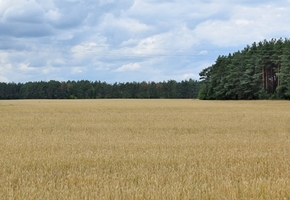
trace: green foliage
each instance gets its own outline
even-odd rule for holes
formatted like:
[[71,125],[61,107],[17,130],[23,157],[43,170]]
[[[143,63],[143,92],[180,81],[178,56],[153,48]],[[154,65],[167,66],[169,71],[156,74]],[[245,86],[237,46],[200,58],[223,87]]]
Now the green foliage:
[[227,56],[219,56],[214,64],[200,72],[200,78],[203,83],[203,87],[199,93],[199,99],[234,100],[243,99],[247,100],[254,99],[290,99],[290,41],[287,39],[272,39],[270,42],[265,40],[258,43],[253,43],[252,46],[248,46],[241,51],[236,52]]
[[197,98],[200,86],[200,82],[191,79],[186,81],[177,82],[173,80],[165,81],[157,83],[153,82],[134,82],[107,84],[109,83],[97,81],[93,82],[85,80],[61,82],[53,80],[46,82],[33,82],[14,84],[16,83],[0,83],[0,99],[79,99],[112,98]]

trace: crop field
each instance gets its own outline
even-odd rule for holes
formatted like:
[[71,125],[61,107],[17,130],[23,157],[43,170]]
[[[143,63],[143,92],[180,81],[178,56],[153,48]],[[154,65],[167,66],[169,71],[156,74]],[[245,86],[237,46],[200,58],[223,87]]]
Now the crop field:
[[26,100],[16,101],[0,101],[0,199],[143,199],[282,199],[290,199],[290,101],[210,101],[188,100]]

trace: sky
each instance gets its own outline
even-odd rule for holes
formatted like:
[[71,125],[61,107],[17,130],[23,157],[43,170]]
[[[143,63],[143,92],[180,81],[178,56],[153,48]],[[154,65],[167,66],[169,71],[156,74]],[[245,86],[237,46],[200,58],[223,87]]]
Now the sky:
[[174,80],[178,81],[191,79],[198,80],[200,71],[213,64],[219,55],[227,55],[242,49],[246,46],[265,39],[269,40],[273,38],[290,38],[290,0],[0,0],[0,82],[20,82],[57,80],[59,81],[76,80],[104,81],[108,83],[122,82],[161,81]]

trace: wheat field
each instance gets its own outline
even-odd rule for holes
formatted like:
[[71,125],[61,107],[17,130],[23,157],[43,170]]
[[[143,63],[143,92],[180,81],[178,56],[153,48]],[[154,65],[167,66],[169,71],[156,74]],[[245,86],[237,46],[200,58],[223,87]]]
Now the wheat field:
[[209,101],[187,100],[20,100],[18,101],[0,101],[0,199],[129,199],[290,199],[290,101]]

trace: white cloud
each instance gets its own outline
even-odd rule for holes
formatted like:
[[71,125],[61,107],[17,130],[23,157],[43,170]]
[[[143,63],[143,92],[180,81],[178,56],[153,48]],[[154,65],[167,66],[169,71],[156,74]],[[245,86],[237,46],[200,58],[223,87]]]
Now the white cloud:
[[42,73],[45,75],[50,75],[54,73],[60,73],[61,72],[60,68],[58,68],[50,66],[47,66],[42,68]]
[[103,38],[99,37],[96,39],[100,41],[92,42],[84,42],[75,46],[72,47],[71,50],[72,53],[75,58],[89,58],[102,55],[105,55],[108,48],[108,45],[104,42],[106,42],[106,38]]
[[208,53],[208,51],[207,50],[203,50],[199,52],[199,55],[207,55]]
[[106,37],[109,43],[113,44],[117,43],[118,44],[122,43],[125,40],[127,40],[131,38],[137,38],[142,37],[142,34],[151,30],[151,27],[145,24],[138,21],[138,20],[126,17],[117,17],[112,13],[108,13],[103,15],[99,24],[96,31],[104,35],[106,35]]
[[138,40],[130,39],[122,43],[120,49],[113,52],[125,55],[129,54],[136,57],[144,58],[157,58],[170,57],[176,54],[185,52],[192,47],[198,43],[198,42],[194,36],[193,31],[189,29],[185,25],[177,27],[173,30],[164,33],[153,35],[149,37],[142,39]]
[[86,68],[82,67],[72,67],[71,69],[71,73],[74,74],[83,73],[85,69],[86,71]]
[[0,80],[19,82],[24,82],[32,80],[45,80],[52,78],[64,80],[79,79],[99,80],[112,82],[127,81],[141,81],[192,78],[198,78],[198,74],[202,69],[211,65],[219,54],[235,51],[242,49],[245,45],[265,39],[289,37],[290,33],[289,19],[290,15],[290,2],[285,0],[271,0],[259,1],[239,0],[235,1],[225,0],[216,0],[198,1],[182,0],[178,1],[128,0],[117,1],[113,0],[68,0],[64,1],[52,0],[0,0]]
[[35,70],[35,68],[29,66],[29,63],[20,63],[18,69],[19,67],[19,70],[24,72],[31,71]]
[[234,9],[234,14],[227,20],[208,20],[199,24],[195,30],[195,33],[198,38],[204,40],[209,41],[211,44],[221,46],[236,46],[250,44],[255,41],[259,41],[265,39],[270,39],[273,37],[281,37],[286,36],[285,33],[290,33],[290,27],[288,26],[288,22],[283,19],[290,18],[290,7],[283,8],[279,7],[274,7],[266,5],[266,6],[253,7],[241,6],[236,6]]
[[4,63],[1,59],[1,53],[0,55],[0,82],[6,82],[10,81],[8,77],[9,76],[9,72],[13,71],[12,70],[12,65],[10,64],[5,63],[4,65]]
[[183,74],[182,79],[191,79],[196,78],[197,80],[198,76],[196,74],[192,73],[185,73],[187,74]]
[[120,67],[115,70],[112,71],[114,72],[119,72],[134,71],[139,69],[142,67],[137,63],[129,63],[131,64],[126,64]]
[[3,15],[3,19],[6,21],[12,22],[35,23],[40,23],[42,22],[43,12],[42,8],[35,2],[33,1],[23,1],[13,5],[6,9]]
[[58,9],[54,10],[50,10],[44,14],[44,17],[49,21],[55,21],[59,19],[60,19],[61,15]]
[[205,22],[204,22],[198,26],[195,30],[195,34],[199,39],[210,42],[212,45],[223,46],[237,46],[246,43],[250,41],[260,40],[263,39],[263,36],[257,32],[259,30],[253,30],[252,28],[252,32],[246,31],[250,29],[248,25],[241,24],[237,24],[235,20],[227,21],[214,20],[210,20]]
[[107,5],[105,4],[110,4],[114,2],[114,0],[100,0],[99,3],[100,6]]
[[0,82],[9,82],[9,79],[5,78],[7,77],[1,76],[0,77]]

